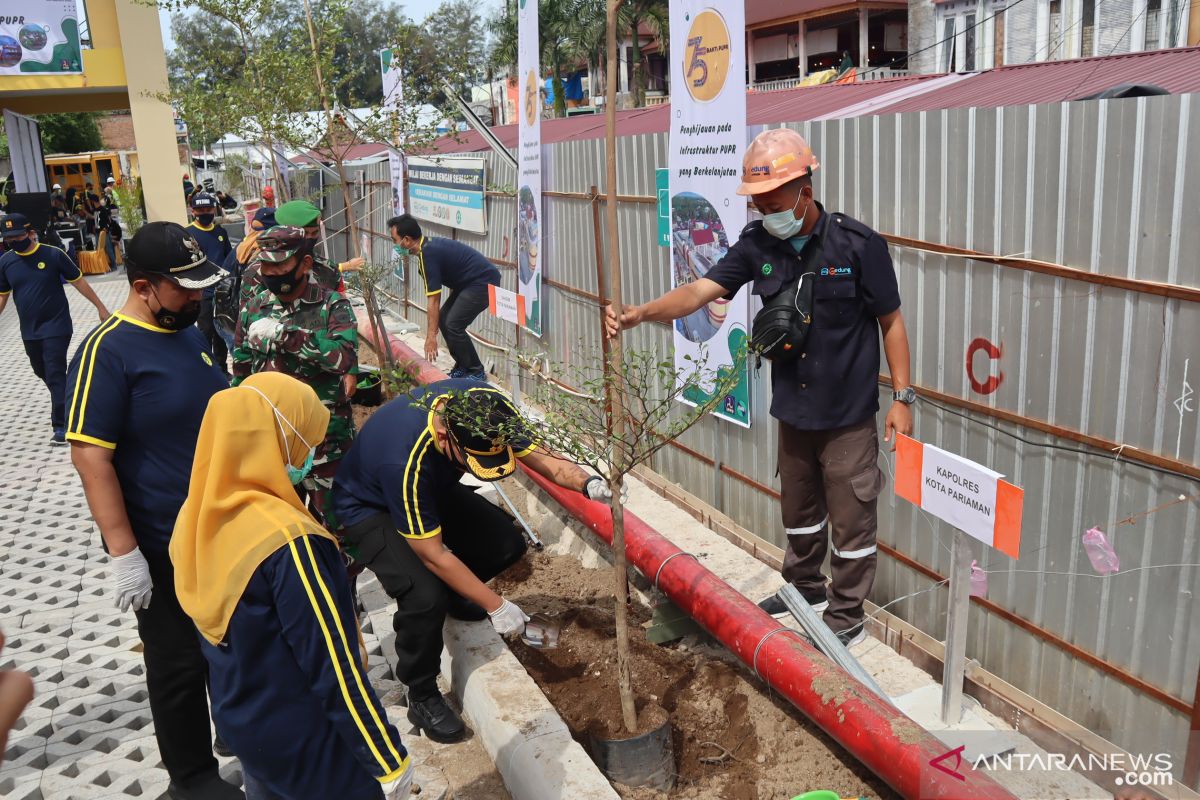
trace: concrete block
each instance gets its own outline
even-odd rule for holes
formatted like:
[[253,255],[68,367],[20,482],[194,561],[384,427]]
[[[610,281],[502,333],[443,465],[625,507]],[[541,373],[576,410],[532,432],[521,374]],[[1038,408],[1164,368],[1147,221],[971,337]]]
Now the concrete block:
[[448,621],[445,629],[446,647],[442,655],[442,668],[483,746],[492,758],[512,796],[532,800],[570,797],[617,800],[617,794],[579,744],[572,739],[569,729],[530,676],[489,625]]

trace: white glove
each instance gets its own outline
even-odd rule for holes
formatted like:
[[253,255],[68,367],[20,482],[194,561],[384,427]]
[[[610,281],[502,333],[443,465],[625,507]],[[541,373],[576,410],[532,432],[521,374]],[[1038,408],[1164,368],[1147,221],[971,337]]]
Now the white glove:
[[132,551],[124,555],[110,558],[115,575],[117,592],[116,605],[122,611],[127,611],[131,608],[136,611],[148,608],[151,598],[153,584],[148,565],[139,548],[135,547]]
[[411,790],[415,766],[410,762],[409,768],[397,779],[381,784],[385,800],[408,800]]
[[524,630],[525,624],[530,618],[522,612],[518,606],[506,599],[502,599],[502,605],[497,609],[488,614],[495,631],[502,636],[520,632]]
[[249,327],[246,335],[247,341],[252,348],[259,350],[269,349],[270,344],[278,338],[283,328],[282,324],[278,319],[264,317],[254,321]]
[[[583,489],[583,493],[588,499],[599,502],[610,503],[612,496],[612,491],[607,481],[600,476],[596,475],[589,478],[585,484]],[[628,486],[622,482],[621,491],[621,500],[622,504],[627,503],[629,494]]]

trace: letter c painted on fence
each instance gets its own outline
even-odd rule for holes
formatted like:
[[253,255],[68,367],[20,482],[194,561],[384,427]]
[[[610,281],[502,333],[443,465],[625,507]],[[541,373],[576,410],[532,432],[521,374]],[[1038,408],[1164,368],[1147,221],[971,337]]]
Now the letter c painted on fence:
[[991,374],[982,382],[976,378],[973,364],[975,354],[980,351],[984,352],[990,361],[998,361],[1002,356],[1002,348],[993,344],[985,338],[980,337],[973,340],[968,346],[966,353],[966,369],[971,388],[974,392],[985,395],[993,393],[999,388],[1005,378],[1002,370],[997,374]]

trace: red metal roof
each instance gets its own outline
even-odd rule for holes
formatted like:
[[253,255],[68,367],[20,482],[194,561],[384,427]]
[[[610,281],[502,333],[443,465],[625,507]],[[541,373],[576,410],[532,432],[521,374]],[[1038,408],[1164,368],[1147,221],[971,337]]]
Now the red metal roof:
[[942,90],[891,105],[882,113],[893,113],[974,106],[979,107],[994,107],[1014,105],[1030,105],[1075,100],[1121,84],[1153,84],[1173,94],[1200,92],[1200,47],[1132,53],[1114,56],[1007,66],[979,73]]
[[[923,75],[847,84],[831,84],[772,92],[747,92],[747,120],[750,125],[964,107],[992,107],[1060,102],[1081,98],[1121,84],[1154,84],[1174,94],[1200,92],[1200,46],[1085,59],[1009,66],[973,74]],[[604,137],[605,121],[603,113],[542,121],[543,143]],[[617,112],[618,133],[622,136],[664,132],[669,127],[669,105]],[[437,152],[470,152],[488,149],[483,138],[473,131],[438,140]],[[506,147],[517,147],[517,125],[492,129]]]

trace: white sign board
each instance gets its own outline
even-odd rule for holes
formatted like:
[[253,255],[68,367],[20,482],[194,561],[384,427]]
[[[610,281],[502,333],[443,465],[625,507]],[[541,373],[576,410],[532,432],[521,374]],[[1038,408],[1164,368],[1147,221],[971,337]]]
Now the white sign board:
[[944,450],[899,434],[897,442],[895,489],[896,494],[974,538],[1015,558],[1019,555],[1020,532],[1024,490],[1004,480],[1001,473]]
[[526,298],[514,292],[503,289],[495,285],[489,285],[489,310],[491,314],[514,324],[524,326],[526,322]]
[[487,234],[485,210],[485,160],[478,158],[452,158],[434,159],[410,157],[408,161],[408,201],[414,217],[442,225],[480,234]]

